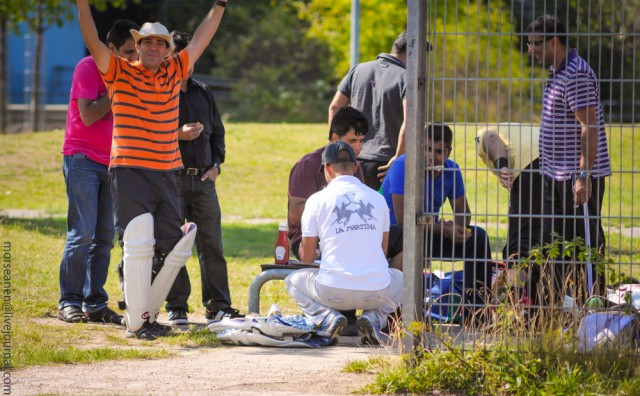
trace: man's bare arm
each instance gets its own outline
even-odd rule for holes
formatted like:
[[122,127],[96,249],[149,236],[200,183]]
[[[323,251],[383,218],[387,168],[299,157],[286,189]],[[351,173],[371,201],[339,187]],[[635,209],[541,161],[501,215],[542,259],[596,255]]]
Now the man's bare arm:
[[386,175],[389,169],[395,160],[401,155],[405,153],[405,143],[406,127],[407,113],[406,98],[403,101],[403,115],[404,113],[403,121],[400,128],[398,136],[398,141],[395,155],[389,160],[387,164],[378,168],[378,172],[377,176],[382,180]]
[[98,35],[96,26],[89,7],[88,0],[77,0],[78,18],[81,31],[85,45],[93,57],[100,72],[105,73],[108,71],[110,59],[110,52],[107,46],[101,42]]
[[307,263],[313,263],[315,259],[319,238],[317,237],[303,237],[300,244],[299,251],[300,261]]
[[471,212],[465,195],[461,196],[450,203],[454,214],[455,224],[462,227],[468,227],[470,224]]
[[403,224],[404,210],[404,195],[394,194],[392,194],[392,202],[394,213],[396,219],[396,223],[399,224]]
[[[189,69],[191,69],[202,54],[209,45],[219,26],[226,7],[224,7],[214,4],[204,19],[196,29],[193,35],[193,37],[186,49],[189,55]],[[230,0],[224,0],[227,2]]]
[[[506,145],[497,133],[488,130],[483,136],[482,142],[481,142],[483,149],[487,155],[489,160],[496,166],[495,162],[500,158],[508,158]],[[502,186],[509,189],[513,186],[513,172],[506,166],[501,166],[500,169],[496,168],[499,172],[499,178]]]
[[341,108],[350,105],[350,98],[345,95],[341,92],[337,91],[329,107],[328,112],[328,124],[329,130],[331,127],[331,123],[334,116],[337,111]]
[[305,206],[307,199],[298,197],[291,196],[289,199],[288,220],[289,224],[296,226],[299,229],[301,226],[301,219]]
[[507,158],[506,148],[504,143],[497,133],[491,131],[487,131],[484,135],[481,143],[484,150],[491,161],[494,162],[499,158],[503,157]]
[[91,126],[97,121],[101,119],[109,112],[111,103],[108,95],[106,94],[95,100],[81,98],[77,100],[78,109],[83,123],[86,126]]
[[[581,171],[592,171],[597,152],[598,134],[598,127],[595,107],[577,109],[575,113],[577,121],[581,124],[581,149],[579,166]],[[577,177],[574,190],[574,200],[577,205],[581,205],[588,201],[591,195],[591,180],[584,180]]]

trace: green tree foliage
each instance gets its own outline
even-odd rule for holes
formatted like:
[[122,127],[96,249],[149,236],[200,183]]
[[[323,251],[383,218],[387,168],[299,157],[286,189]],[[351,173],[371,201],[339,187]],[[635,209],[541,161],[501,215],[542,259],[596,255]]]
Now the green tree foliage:
[[[497,1],[429,1],[427,38],[435,47],[428,59],[429,76],[433,78],[430,87],[428,110],[430,119],[445,121],[471,122],[531,120],[531,114],[538,113],[532,109],[530,86],[524,77],[528,75],[528,62],[519,49],[520,39],[513,27],[510,9]],[[331,48],[334,67],[334,78],[341,79],[349,68],[350,0],[312,0],[296,2],[301,14],[312,23],[308,35],[326,41]],[[370,0],[361,0],[360,46],[361,50],[361,61],[373,60],[378,53],[390,51],[393,41],[406,26],[407,16],[406,8],[395,3]]]
[[[233,119],[267,122],[312,122],[325,121],[327,107],[334,89],[329,83],[332,72],[328,46],[316,39],[306,37],[305,33],[309,26],[307,22],[298,18],[296,9],[289,4],[264,1],[260,5],[254,4],[253,9],[240,12],[239,8],[225,17],[225,34],[216,37],[222,49],[218,51],[216,56],[221,74],[234,80],[233,97],[236,105],[228,111]],[[242,30],[246,34],[238,34]]]
[[520,51],[521,36],[514,28],[510,9],[499,2],[482,2],[474,1],[460,2],[434,2],[435,6],[428,10],[429,38],[435,48],[428,58],[428,74],[432,77],[429,96],[432,100],[428,105],[429,120],[481,123],[492,122],[529,122],[540,113],[537,99],[542,94],[538,87],[531,85],[530,59]]
[[[351,0],[314,0],[310,1],[294,1],[300,15],[310,22],[311,26],[307,33],[308,37],[318,39],[326,43],[331,51],[331,63],[334,69],[333,75],[334,79],[339,80],[348,72],[350,65],[350,30]],[[367,0],[360,0],[360,61],[366,61],[373,60],[380,53],[390,51],[393,43],[399,33],[406,29],[407,16],[406,1],[401,0],[391,1]]]

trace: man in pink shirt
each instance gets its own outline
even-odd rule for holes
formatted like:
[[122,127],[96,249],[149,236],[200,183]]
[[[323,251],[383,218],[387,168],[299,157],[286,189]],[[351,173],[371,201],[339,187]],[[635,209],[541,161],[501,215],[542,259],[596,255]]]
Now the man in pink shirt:
[[[67,238],[60,266],[60,282],[59,319],[70,323],[91,321],[122,324],[123,317],[107,306],[108,296],[104,288],[107,277],[114,234],[114,224],[108,178],[108,172],[113,126],[113,115],[110,109],[110,98],[93,57],[87,56],[79,62],[74,71],[67,115],[65,135],[62,151],[64,156],[63,169],[68,199]],[[138,25],[130,21],[117,20],[107,35],[107,44],[112,53],[131,61],[136,60],[138,56],[130,29],[139,29]]]

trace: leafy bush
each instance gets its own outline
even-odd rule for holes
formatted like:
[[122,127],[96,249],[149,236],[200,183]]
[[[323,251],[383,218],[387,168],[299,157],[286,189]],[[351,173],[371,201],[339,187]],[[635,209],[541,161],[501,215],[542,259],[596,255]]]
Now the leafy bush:
[[307,38],[304,33],[308,28],[308,23],[298,18],[294,6],[280,3],[276,6],[263,8],[264,16],[253,21],[247,26],[248,32],[234,40],[233,47],[219,55],[221,71],[234,81],[233,94],[234,104],[228,109],[231,120],[249,120],[253,122],[326,122],[328,105],[336,88],[331,82],[332,71],[328,46],[317,39]]

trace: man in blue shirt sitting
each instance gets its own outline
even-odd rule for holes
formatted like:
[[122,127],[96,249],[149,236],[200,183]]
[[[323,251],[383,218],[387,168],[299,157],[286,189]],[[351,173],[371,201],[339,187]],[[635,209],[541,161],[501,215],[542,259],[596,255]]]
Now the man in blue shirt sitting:
[[[452,148],[453,133],[449,126],[442,124],[430,124],[426,129],[425,155],[426,163],[424,194],[424,213],[435,216],[432,232],[427,241],[427,257],[464,261],[465,302],[480,305],[484,304],[485,290],[490,288],[491,276],[491,250],[486,231],[480,227],[470,226],[471,214],[465,194],[463,178],[458,165],[448,158]],[[392,165],[382,184],[382,191],[390,211],[391,224],[402,224],[404,203],[405,155],[401,155]],[[454,220],[440,219],[438,215],[445,200],[449,200],[454,216]]]

